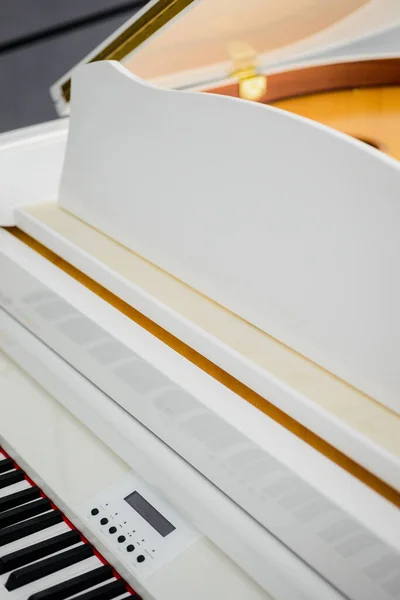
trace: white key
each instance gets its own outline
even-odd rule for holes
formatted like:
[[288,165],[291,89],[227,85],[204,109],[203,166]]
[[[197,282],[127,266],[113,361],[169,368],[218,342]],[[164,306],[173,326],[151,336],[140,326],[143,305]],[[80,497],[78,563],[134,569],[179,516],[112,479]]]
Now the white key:
[[30,483],[28,481],[24,480],[24,481],[19,482],[5,488],[0,489],[0,498],[5,497],[12,494],[23,490],[32,487]]
[[[131,596],[131,595],[127,593],[123,593],[122,595],[115,597],[116,598],[112,600],[121,600],[126,598],[130,598]],[[70,600],[69,598],[68,600]]]
[[35,533],[0,547],[0,556],[3,556],[12,552],[14,552],[32,545],[36,543],[63,533],[70,531],[70,527],[64,522],[61,522],[46,529]]
[[27,585],[12,591],[8,591],[4,586],[0,586],[0,600],[9,600],[26,599],[35,592],[44,590],[52,586],[66,581],[76,576],[96,568],[103,565],[101,562],[95,555],[76,564],[61,570],[56,573],[49,575]]

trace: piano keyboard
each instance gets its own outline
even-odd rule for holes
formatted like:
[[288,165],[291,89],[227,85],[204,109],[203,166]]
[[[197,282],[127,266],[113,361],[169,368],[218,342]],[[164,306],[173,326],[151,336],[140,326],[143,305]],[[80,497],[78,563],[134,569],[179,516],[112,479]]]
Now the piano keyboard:
[[79,600],[121,600],[133,597],[140,600],[136,594],[93,547],[5,452],[0,448],[0,600],[60,600],[72,598]]

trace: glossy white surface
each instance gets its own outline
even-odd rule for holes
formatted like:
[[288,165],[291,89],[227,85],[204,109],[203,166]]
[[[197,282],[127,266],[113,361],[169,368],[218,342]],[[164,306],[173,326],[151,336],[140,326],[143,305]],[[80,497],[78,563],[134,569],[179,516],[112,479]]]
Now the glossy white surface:
[[[372,593],[377,600],[376,591],[360,572],[371,556],[362,552],[364,536],[373,540],[375,535],[397,548],[396,525],[400,514],[392,506],[292,435],[258,413],[257,423],[251,418],[252,412],[246,403],[237,403],[233,396],[209,381],[179,357],[174,364],[174,353],[89,292],[9,235],[5,233],[15,263],[23,264],[31,276],[24,276],[25,283],[35,277],[35,286],[29,285],[27,291],[36,293],[34,297],[18,300],[15,294],[25,294],[16,264],[13,272],[5,268],[6,263],[2,258],[2,268],[14,282],[13,290],[9,289],[2,301],[8,310],[63,356],[69,345],[57,333],[57,315],[53,333],[35,310],[35,303],[39,302],[40,314],[44,315],[42,308],[55,304],[39,298],[40,280],[57,293],[61,291],[65,302],[71,303],[82,315],[80,319],[82,333],[87,327],[83,314],[87,315],[112,336],[118,331],[118,340],[138,353],[144,361],[151,360],[152,365],[180,385],[184,382],[186,390],[194,396],[186,396],[186,408],[172,402],[170,418],[160,419],[160,413],[156,410],[162,397],[145,396],[141,399],[131,390],[128,403],[120,394],[120,385],[109,369],[103,367],[101,374],[82,347],[71,347],[67,360],[86,376],[96,382],[150,428],[235,500],[256,516],[266,527],[327,576],[333,577],[337,586],[347,586],[350,597],[366,599]],[[367,529],[358,541],[355,556],[344,559],[330,543],[322,543],[325,529],[343,522],[347,523],[353,517]],[[24,354],[22,348],[32,347],[31,336],[24,335],[19,347],[15,351],[15,340],[21,337],[21,328],[3,313],[3,328],[10,342],[8,350],[21,361]],[[206,406],[224,417],[224,424],[214,418],[206,422],[211,426],[198,439],[199,443],[185,433],[206,417]],[[102,406],[96,402],[89,424],[106,415],[110,423],[112,402]],[[88,415],[74,394],[62,401],[81,418]],[[249,537],[248,531],[242,530],[253,556],[258,559],[257,535]],[[128,440],[101,427],[101,436],[115,444]],[[314,522],[310,526],[297,516],[298,502],[308,504],[303,508]],[[236,446],[238,431],[251,432],[252,443]],[[225,444],[220,449],[206,443],[212,441],[216,426],[222,433],[216,437]],[[185,489],[188,479],[175,473],[184,497],[193,488]],[[204,525],[196,527],[213,539],[214,531],[209,528],[209,512]],[[287,479],[292,481],[288,489],[269,494],[270,487],[289,483]],[[235,423],[237,430],[233,446],[230,437],[230,423]],[[168,468],[170,459],[163,453],[157,456],[156,463],[161,460]],[[193,397],[201,400],[203,407],[193,412]],[[219,503],[213,503],[212,513],[217,510],[219,521],[222,514]],[[292,498],[293,485],[301,488],[299,498]],[[151,481],[160,486],[160,475],[156,476],[152,472]],[[388,552],[385,546],[373,544],[378,552]],[[87,393],[94,393],[93,387],[86,383],[84,399]],[[171,481],[163,473],[166,494]],[[193,510],[192,502],[184,503],[183,511]],[[203,491],[196,496],[202,505],[206,496]],[[58,358],[56,364],[65,371],[66,365]],[[37,364],[42,353],[28,362]],[[193,428],[194,438],[200,435],[200,429]],[[139,442],[137,433],[128,439]],[[72,376],[67,376],[68,386],[72,386]],[[218,543],[226,542],[219,532]],[[139,460],[141,453],[135,452],[135,461]],[[242,564],[249,559],[245,552]],[[31,355],[36,356],[39,351],[31,350]],[[43,362],[51,364],[48,355]],[[160,374],[154,371],[155,382]],[[360,529],[356,524],[356,539]],[[249,569],[256,565],[252,559]],[[263,567],[261,575],[268,575]],[[7,254],[6,243],[2,252]],[[262,447],[266,454],[259,455]]]
[[[88,499],[79,509],[79,513],[92,533],[104,543],[112,553],[116,554],[127,569],[134,572],[137,578],[143,581],[156,573],[185,552],[202,537],[182,515],[156,491],[150,488],[142,478],[132,471]],[[134,506],[127,503],[133,494],[138,505]],[[127,552],[128,546],[133,546],[133,551]],[[97,514],[92,514],[93,508],[97,509]],[[114,527],[114,533],[110,533],[110,527]],[[137,560],[140,555],[143,562]],[[121,543],[119,536],[124,538]]]
[[[395,275],[399,270],[400,164],[362,143],[310,121],[273,108],[220,96],[159,90],[138,80],[119,64],[103,62],[84,66],[74,75],[74,107],[59,198],[60,206],[139,254],[393,410],[400,412],[400,373],[398,366],[400,331],[400,284]],[[104,144],[99,143],[100,130]]]
[[[396,439],[394,420],[388,428],[387,420],[362,406],[351,397],[358,393],[341,382],[338,388],[327,389],[320,377],[324,372],[310,372],[293,363],[285,367],[281,362],[279,349],[273,348],[274,357],[271,365],[259,363],[262,351],[258,341],[252,337],[243,342],[245,348],[244,357],[238,348],[205,327],[204,320],[193,319],[182,308],[186,295],[179,299],[177,311],[166,305],[164,298],[166,273],[159,285],[160,294],[150,294],[134,278],[127,280],[107,259],[116,255],[116,247],[120,253],[125,250],[115,242],[114,248],[104,247],[106,259],[101,259],[100,246],[96,241],[97,253],[81,251],[72,236],[75,230],[68,222],[69,215],[64,213],[66,237],[60,236],[56,230],[45,226],[39,213],[39,222],[28,213],[19,215],[18,225],[49,247],[108,288],[229,372],[313,431],[392,485],[397,486],[399,469],[395,457],[399,455],[393,445]],[[56,194],[58,172],[60,172],[67,132],[67,121],[63,120],[1,135],[2,145],[0,171],[5,176],[0,182],[0,187],[8,182],[0,201],[0,210],[4,223],[10,225],[16,223],[15,208]],[[80,236],[89,240],[95,232],[87,228]],[[219,319],[231,333],[232,327],[231,319]],[[125,267],[127,257],[119,257],[119,266]],[[387,433],[383,442],[378,430],[383,428]],[[243,321],[238,336],[243,339]],[[374,400],[368,400],[369,407],[373,409]],[[108,245],[114,243],[103,235]],[[193,304],[193,296],[186,303]],[[55,172],[52,167],[54,160],[56,165]],[[33,170],[35,177],[29,175]],[[197,311],[203,312],[199,305]]]
[[400,417],[291,350],[182,283],[130,251],[53,204],[43,204],[16,210],[17,226],[47,247],[168,331],[242,382],[373,473],[393,486],[400,487]]
[[64,156],[67,133],[67,119],[60,120],[18,130],[0,135],[0,226],[7,226],[14,225],[14,207],[23,204],[37,203],[45,198],[56,200]]
[[[203,532],[220,548],[266,589],[271,590],[274,597],[284,600],[297,600],[299,589],[308,597],[317,600],[323,595],[330,600],[337,600],[337,596],[312,571],[305,569],[303,563],[274,538],[266,534],[264,530],[235,504],[135,420],[129,418],[125,412],[25,330],[11,319],[2,315],[2,343],[8,354],[20,364],[53,395],[61,405],[71,411],[81,423],[97,434],[102,441],[128,464],[194,523],[197,529]],[[81,503],[76,509],[68,504],[64,506],[61,499],[57,497],[58,503],[72,520],[81,512]],[[44,481],[42,486],[52,498],[56,492]],[[211,551],[212,568],[219,568],[221,562],[214,558],[215,552]],[[81,530],[86,531],[84,520],[79,518],[77,524]],[[177,577],[175,581],[187,589],[188,583]],[[287,580],[286,574],[289,569],[292,574],[293,580]],[[10,427],[17,431],[18,423],[14,420]],[[92,541],[100,548],[101,541],[97,538]],[[105,546],[102,553],[111,560]],[[3,363],[7,367],[12,364],[7,358]],[[90,539],[90,529],[85,533]],[[8,436],[12,443],[13,437]]]
[[1,373],[1,412],[0,439],[4,439],[13,450],[13,456],[16,460],[29,465],[29,471],[35,478],[38,484],[62,499],[65,506],[76,507],[88,498],[129,471],[129,466],[120,459],[70,413],[59,405],[52,397],[36,384],[2,353],[0,357]]
[[[94,536],[84,524],[81,505],[96,493],[117,480],[131,469],[87,429],[2,353],[0,353],[0,383],[3,393],[0,398],[0,410],[3,417],[0,426],[0,442],[13,456],[76,525],[141,594],[144,600],[186,600],[189,592],[191,600],[201,600],[205,594],[212,600],[220,600],[221,594],[234,600],[241,600],[244,596],[250,600],[270,600],[270,596],[257,586],[209,541],[200,541],[174,560],[147,580],[145,584],[140,584],[132,574],[128,572],[118,557],[118,553],[112,553],[103,545],[100,537]],[[283,599],[295,597],[284,594]],[[19,419],[21,414],[26,418]]]
[[[188,453],[216,475],[212,457],[228,456],[234,451],[231,446],[207,444],[207,437],[198,436],[204,442],[194,445],[188,429],[179,426],[186,411],[181,412],[178,404],[171,415],[179,417],[176,423],[168,419],[168,405],[161,402],[163,389],[178,395],[183,391],[190,418],[194,400],[195,412],[220,417],[221,434],[227,435],[226,427],[233,427],[238,436],[251,440],[251,446],[270,453],[324,495],[334,499],[340,506],[354,515],[360,515],[360,501],[367,493],[370,503],[375,503],[376,512],[388,503],[372,491],[301,440],[170,348],[106,302],[8,233],[0,230],[0,267],[5,276],[1,283],[0,305],[13,317],[84,375],[93,381],[126,410],[179,452]],[[161,376],[161,388],[140,389],[133,386],[120,386],[125,380],[118,376],[118,367],[130,366],[133,382],[136,364],[146,373],[152,365],[155,382]],[[338,489],[350,484],[353,491],[352,496],[343,495]],[[372,514],[366,512],[364,521],[371,522]],[[101,348],[110,352],[103,355]]]

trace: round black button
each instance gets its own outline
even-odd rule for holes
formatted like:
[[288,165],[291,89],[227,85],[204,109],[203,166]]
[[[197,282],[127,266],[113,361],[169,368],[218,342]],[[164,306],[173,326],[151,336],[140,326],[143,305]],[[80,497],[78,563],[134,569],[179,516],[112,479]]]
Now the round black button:
[[145,561],[145,556],[143,555],[138,555],[136,560],[137,560],[138,563],[141,563]]
[[108,523],[108,519],[104,517],[104,519],[103,517],[100,521],[101,525],[106,525]]
[[127,552],[131,552],[134,551],[135,548],[134,545],[131,544],[126,547]]
[[99,509],[95,508],[94,507],[91,511],[91,515],[95,516],[99,514]]
[[125,536],[122,535],[118,537],[117,540],[120,543],[124,542],[126,540]]
[[109,533],[112,534],[116,533],[117,529],[115,526],[113,526],[109,528]]

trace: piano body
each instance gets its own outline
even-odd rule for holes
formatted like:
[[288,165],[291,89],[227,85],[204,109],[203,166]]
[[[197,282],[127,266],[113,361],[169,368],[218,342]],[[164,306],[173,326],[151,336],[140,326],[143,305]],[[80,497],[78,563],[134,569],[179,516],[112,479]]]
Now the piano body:
[[[400,321],[399,317],[400,175],[395,132],[399,122],[399,4],[389,0],[304,1],[236,3],[212,0],[161,0],[151,3],[51,89],[63,119],[0,136],[0,599],[125,598],[138,594],[145,600],[322,600],[389,600],[400,597]],[[346,93],[346,103],[372,92],[382,101],[379,116],[369,98],[376,130],[360,108],[350,128],[339,118],[329,128],[314,103]],[[374,141],[384,131],[383,153],[353,137]]]

